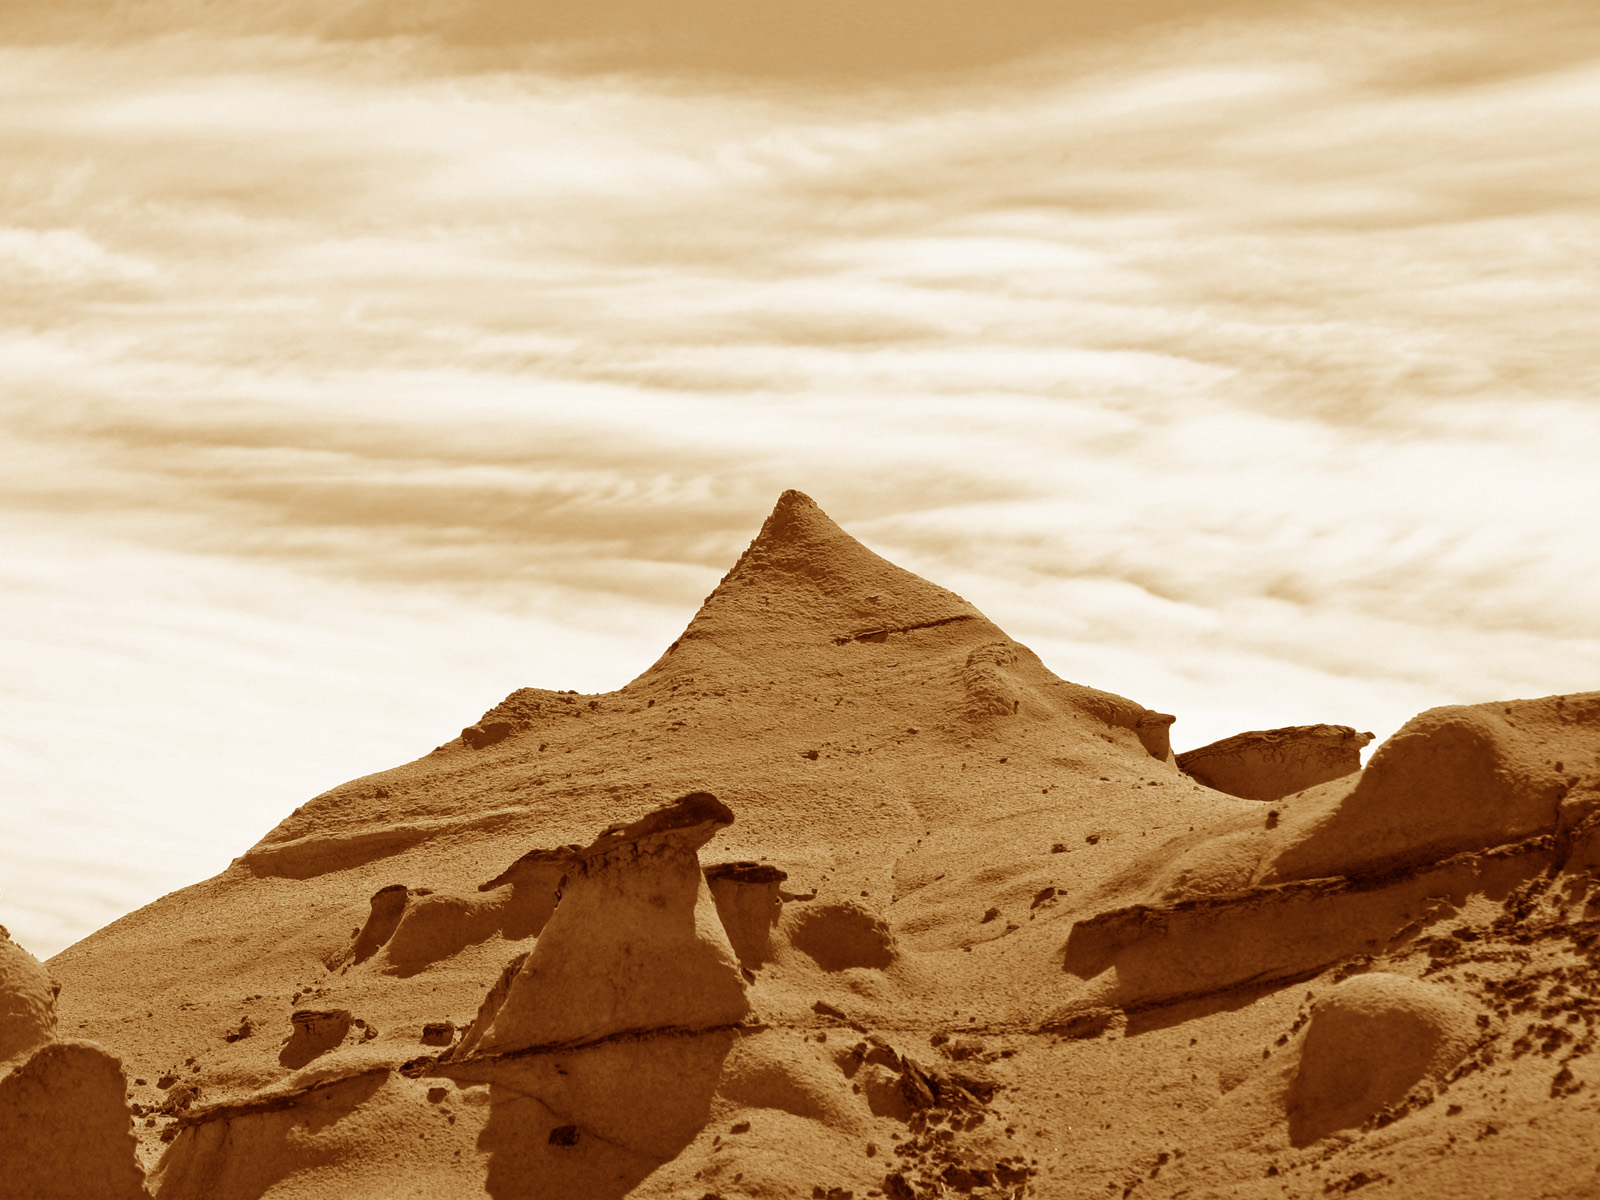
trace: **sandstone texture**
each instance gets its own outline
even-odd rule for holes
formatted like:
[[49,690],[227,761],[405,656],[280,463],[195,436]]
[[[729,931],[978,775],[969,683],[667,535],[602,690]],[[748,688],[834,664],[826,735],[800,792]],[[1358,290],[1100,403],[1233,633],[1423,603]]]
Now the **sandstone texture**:
[[689,795],[632,823],[612,827],[575,854],[563,897],[510,986],[493,1020],[478,1041],[479,1051],[498,1052],[584,1044],[619,1034],[658,1031],[698,1031],[737,1024],[750,1011],[744,980],[701,869],[696,851],[734,816],[708,792]]
[[0,927],[0,1197],[34,1200],[79,1200],[86,1197],[108,1200],[147,1200],[145,1173],[139,1161],[121,1061],[91,1041],[57,1038],[56,990],[46,970]]
[[[73,1149],[63,1195],[150,1195],[160,1200],[468,1198],[1060,1198],[1583,1197],[1600,1193],[1600,692],[1429,709],[1358,764],[1364,736],[1337,724],[1262,731],[1173,756],[1173,716],[1057,675],[959,596],[893,565],[845,533],[808,497],[789,491],[680,636],[633,681],[602,695],[523,687],[416,761],[334,787],[300,806],[218,876],[159,900],[39,965],[0,942],[0,1151],[32,1170]],[[95,1119],[76,1125],[44,1102],[52,1078]],[[56,1040],[58,1026],[106,1048]]]
[[1209,787],[1245,799],[1271,801],[1356,772],[1361,769],[1360,752],[1374,736],[1341,725],[1311,725],[1246,732],[1176,755],[1175,762],[1182,771]]
[[52,1040],[56,1032],[55,988],[45,968],[23,948],[12,941],[4,927],[0,927],[0,1064],[13,1063]]

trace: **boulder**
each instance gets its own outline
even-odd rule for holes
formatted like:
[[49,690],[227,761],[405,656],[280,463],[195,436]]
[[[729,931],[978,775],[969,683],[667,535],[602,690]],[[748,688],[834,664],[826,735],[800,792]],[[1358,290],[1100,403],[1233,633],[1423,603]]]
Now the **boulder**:
[[1400,1103],[1419,1083],[1440,1081],[1469,1051],[1477,1034],[1476,1011],[1444,986],[1390,973],[1374,972],[1345,980],[1316,1002],[1300,1051],[1299,1063],[1288,1097],[1290,1136],[1295,1145],[1304,1145],[1339,1130],[1358,1127],[1385,1108]]
[[29,952],[11,940],[5,928],[0,926],[0,1070],[6,1062],[21,1059],[52,1040],[56,1032],[55,987],[46,970]]

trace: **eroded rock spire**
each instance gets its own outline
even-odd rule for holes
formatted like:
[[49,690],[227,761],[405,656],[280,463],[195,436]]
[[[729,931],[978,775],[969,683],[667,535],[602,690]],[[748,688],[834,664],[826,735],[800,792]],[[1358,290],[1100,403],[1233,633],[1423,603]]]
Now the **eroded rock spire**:
[[620,1033],[660,1030],[700,1030],[738,1023],[749,1011],[744,980],[703,874],[697,852],[718,830],[733,822],[733,812],[709,793],[696,791],[629,824],[611,826],[573,856],[563,897],[485,1029],[468,1031],[479,1052],[507,1052],[531,1047],[584,1045]]

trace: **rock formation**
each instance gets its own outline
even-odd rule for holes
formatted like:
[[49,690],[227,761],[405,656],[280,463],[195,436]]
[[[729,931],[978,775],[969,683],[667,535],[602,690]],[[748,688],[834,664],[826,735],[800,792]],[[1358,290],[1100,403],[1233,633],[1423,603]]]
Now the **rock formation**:
[[660,1030],[701,1030],[735,1025],[750,1011],[744,983],[696,853],[721,828],[733,822],[732,812],[711,794],[696,791],[631,823],[610,827],[572,857],[562,899],[477,1044],[479,1052],[502,1053],[534,1047],[576,1046],[618,1034]]
[[56,989],[44,967],[24,949],[11,940],[5,928],[0,926],[0,1065],[25,1057],[54,1038],[56,1027],[55,998]]
[[743,861],[716,864],[705,869],[705,876],[722,925],[742,965],[752,971],[761,968],[771,955],[771,934],[782,913],[779,885],[788,879],[787,872],[769,865]]
[[353,1021],[351,1012],[344,1009],[321,1010],[297,1009],[291,1016],[291,1034],[284,1043],[279,1055],[279,1064],[294,1071],[341,1045],[351,1029]]
[[1321,724],[1241,733],[1175,756],[1179,769],[1207,786],[1244,799],[1270,801],[1360,771],[1360,751],[1374,738],[1371,733],[1359,733],[1349,726]]
[[[1057,676],[960,597],[889,564],[791,491],[674,643],[632,683],[600,695],[520,688],[433,752],[307,800],[222,874],[129,915],[51,960],[65,1029],[100,1040],[125,1060],[156,1200],[424,1196],[640,1198],[1030,1196],[1212,1197],[1589,1195],[1597,1187],[1593,1101],[1600,1083],[1600,693],[1436,709],[1418,715],[1354,772],[1360,735],[1339,725],[1247,735],[1173,759],[1168,714]],[[23,1056],[52,1053],[36,965],[0,958],[0,979],[26,979],[0,1029]],[[720,862],[702,870],[698,852],[714,835]]]
[[372,969],[406,977],[497,935],[512,941],[537,936],[556,906],[574,845],[562,849],[530,851],[493,879],[478,886],[477,895],[455,895],[393,883],[373,894],[369,916],[340,962],[345,969],[373,960]]
[[1304,1146],[1341,1129],[1356,1128],[1392,1106],[1401,1104],[1418,1084],[1438,1085],[1457,1066],[1481,1035],[1472,1008],[1445,987],[1394,974],[1376,973],[1356,976],[1337,985],[1315,1004],[1300,1050],[1299,1063],[1287,1106],[1291,1142]]
[[91,1041],[56,1039],[55,989],[43,967],[0,928],[0,1196],[31,1200],[148,1200],[125,1096],[126,1081],[119,1060]]

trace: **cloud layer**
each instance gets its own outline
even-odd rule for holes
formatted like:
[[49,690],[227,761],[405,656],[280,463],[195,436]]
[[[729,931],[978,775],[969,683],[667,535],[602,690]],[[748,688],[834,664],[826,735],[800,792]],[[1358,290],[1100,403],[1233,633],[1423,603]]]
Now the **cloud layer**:
[[[1283,21],[1241,7],[1208,25],[1140,25],[1006,67],[868,85],[755,78],[468,63],[445,22],[355,44],[277,33],[180,32],[126,42],[15,35],[0,51],[0,496],[6,515],[3,608],[13,656],[0,761],[33,822],[4,865],[0,918],[46,953],[158,891],[218,868],[309,792],[430,748],[518,684],[612,688],[647,666],[750,537],[780,490],[799,486],[881,553],[961,591],[1064,674],[1178,714],[1180,746],[1266,725],[1330,719],[1386,732],[1426,705],[1590,688],[1600,676],[1600,544],[1591,533],[1600,414],[1589,318],[1600,300],[1600,174],[1586,133],[1600,120],[1600,61],[1549,6],[1510,53],[1491,18],[1443,23],[1429,6]],[[140,837],[171,847],[164,870],[125,879],[102,871]],[[101,811],[99,858],[62,832]]]

